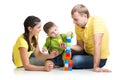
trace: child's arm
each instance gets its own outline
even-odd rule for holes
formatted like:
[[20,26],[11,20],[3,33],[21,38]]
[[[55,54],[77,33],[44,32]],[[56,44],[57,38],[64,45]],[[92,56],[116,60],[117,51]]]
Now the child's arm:
[[59,44],[59,48],[63,49],[64,51],[66,48],[66,40],[69,35],[72,39],[74,36],[73,32],[70,31],[65,34],[62,34],[64,40],[65,41],[61,43],[63,44]]
[[42,49],[42,52],[47,54],[48,52],[48,48],[50,44],[50,38],[48,38],[50,37],[46,38],[46,41]]
[[42,53],[47,54],[48,54],[48,50],[46,48],[42,48]]

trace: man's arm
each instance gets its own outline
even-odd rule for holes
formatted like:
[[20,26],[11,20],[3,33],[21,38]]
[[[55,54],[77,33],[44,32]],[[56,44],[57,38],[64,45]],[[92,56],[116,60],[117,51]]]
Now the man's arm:
[[104,34],[102,33],[98,33],[94,35],[94,71],[97,72],[111,72],[111,70],[99,68],[100,60],[101,54],[101,50],[102,38]]
[[77,51],[82,51],[84,48],[84,44],[82,40],[77,40],[77,45],[73,45],[72,44],[71,49]]
[[101,45],[102,41],[103,33],[98,33],[94,35],[94,70],[98,68],[99,66],[101,53]]

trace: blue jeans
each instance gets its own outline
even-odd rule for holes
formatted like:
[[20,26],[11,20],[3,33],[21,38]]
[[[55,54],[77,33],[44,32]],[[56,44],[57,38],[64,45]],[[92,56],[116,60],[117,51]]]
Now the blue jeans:
[[[73,68],[74,69],[89,69],[93,68],[94,63],[94,59],[92,55],[87,54],[85,51],[80,51],[82,52],[72,52]],[[100,59],[100,62],[99,67],[103,67],[106,63],[107,59]]]
[[63,67],[64,65],[62,58],[62,54],[61,54],[56,57],[52,59],[46,59],[52,61],[54,64],[60,67]]
[[35,57],[34,53],[32,53],[29,58],[30,64],[38,66],[43,66],[45,61],[43,59],[39,59]]

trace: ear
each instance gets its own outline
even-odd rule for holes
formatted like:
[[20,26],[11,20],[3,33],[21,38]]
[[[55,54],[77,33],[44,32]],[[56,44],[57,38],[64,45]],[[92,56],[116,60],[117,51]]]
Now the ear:
[[87,18],[87,14],[83,14],[83,16]]
[[32,31],[32,27],[29,26],[28,29],[30,31]]

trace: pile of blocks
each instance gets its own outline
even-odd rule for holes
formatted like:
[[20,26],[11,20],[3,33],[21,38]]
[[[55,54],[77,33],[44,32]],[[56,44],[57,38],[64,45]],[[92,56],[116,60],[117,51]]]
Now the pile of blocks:
[[64,62],[64,66],[63,70],[66,71],[72,71],[72,66],[71,53],[71,36],[68,36],[66,40],[67,43],[65,44],[67,44],[65,52]]

